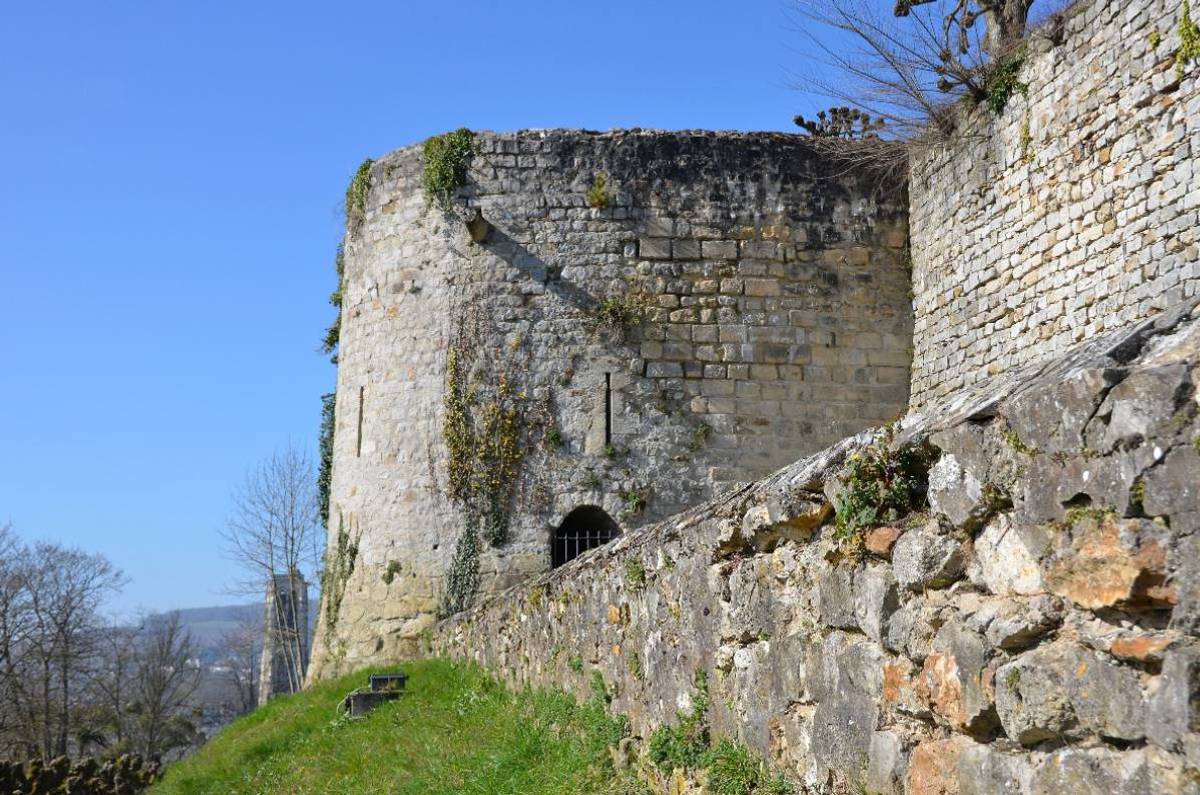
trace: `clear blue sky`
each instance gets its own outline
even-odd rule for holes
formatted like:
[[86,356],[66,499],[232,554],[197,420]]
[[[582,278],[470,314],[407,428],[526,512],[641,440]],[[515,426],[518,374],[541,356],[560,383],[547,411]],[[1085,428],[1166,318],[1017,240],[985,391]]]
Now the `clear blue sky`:
[[217,541],[233,488],[249,466],[290,440],[315,447],[320,397],[334,383],[334,369],[315,348],[331,317],[332,259],[340,234],[340,196],[360,160],[457,126],[502,130],[526,127],[791,129],[791,116],[816,106],[791,88],[804,46],[787,0],[640,0],[308,2],[72,1],[6,4],[0,15],[0,260],[4,305],[0,376],[0,522],[9,518],[24,537],[60,540],[108,555],[131,578],[118,607],[160,609],[228,602],[222,588],[235,576]]

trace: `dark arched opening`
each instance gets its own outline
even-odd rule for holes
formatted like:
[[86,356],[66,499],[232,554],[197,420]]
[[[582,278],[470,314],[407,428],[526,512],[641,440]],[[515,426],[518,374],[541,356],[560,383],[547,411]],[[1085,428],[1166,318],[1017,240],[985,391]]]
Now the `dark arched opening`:
[[575,509],[568,514],[553,534],[551,543],[552,567],[558,567],[573,559],[583,552],[606,543],[618,537],[621,532],[615,521],[601,508],[591,505],[584,505]]

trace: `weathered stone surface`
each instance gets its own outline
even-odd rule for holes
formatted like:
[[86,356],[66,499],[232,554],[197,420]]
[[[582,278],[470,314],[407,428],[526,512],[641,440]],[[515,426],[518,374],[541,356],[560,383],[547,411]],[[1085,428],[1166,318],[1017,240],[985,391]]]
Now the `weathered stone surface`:
[[881,731],[872,733],[868,751],[868,767],[866,779],[866,791],[883,795],[903,795],[903,789],[907,767],[907,756],[901,734],[889,731]]
[[868,552],[881,557],[890,559],[893,546],[904,531],[894,526],[884,526],[870,529],[864,537],[864,546]]
[[1196,793],[1195,784],[1187,785],[1181,771],[1162,766],[1163,760],[1155,758],[1152,752],[1145,750],[1118,751],[1106,748],[1068,748],[1047,755],[1037,768],[1029,791],[1035,795],[1064,795],[1068,793],[1085,793],[1089,795],[1109,795],[1116,793],[1135,795],[1159,795],[1165,793]]
[[927,527],[907,531],[894,545],[892,560],[896,579],[904,587],[910,590],[944,587],[952,583],[963,573],[965,566],[965,557],[960,543]]
[[1091,511],[1070,521],[1056,534],[1053,551],[1042,565],[1046,589],[1083,607],[1095,609],[1136,601],[1170,602],[1170,590],[1161,588],[1166,574],[1165,550],[1159,542],[1159,528],[1151,522],[1137,519],[1123,520],[1108,512]]
[[958,761],[968,742],[965,738],[958,737],[944,740],[922,742],[912,750],[907,771],[905,792],[909,795],[959,795]]
[[1169,751],[1184,751],[1184,740],[1192,733],[1200,732],[1200,649],[1192,647],[1178,649],[1167,653],[1162,668],[1162,675],[1148,704],[1147,736],[1151,742]]
[[998,747],[1002,743],[996,742],[989,744],[974,744],[964,747],[958,758],[957,770],[960,795],[1011,795],[1031,792],[1035,768],[1027,756],[1019,753],[1006,752]]
[[854,578],[854,612],[857,625],[869,637],[877,643],[881,643],[886,636],[891,618],[899,606],[899,595],[895,578],[888,566],[876,565],[863,567]]
[[982,577],[987,588],[997,595],[1026,594],[1041,593],[1044,589],[1037,554],[1032,550],[1022,533],[1013,527],[1012,519],[1007,515],[1000,515],[989,522],[975,540],[975,551]]
[[917,684],[917,693],[933,710],[957,730],[974,734],[987,734],[996,721],[994,702],[995,696],[991,670],[988,666],[989,656],[988,644],[982,636],[955,621],[940,629],[933,643],[933,650],[925,659]]
[[1051,597],[1042,596],[1024,599],[1018,598],[1003,598],[989,601],[971,616],[969,625],[984,632],[989,644],[1004,650],[1012,651],[1022,649],[1036,642],[1061,623],[1063,610],[1060,601]]
[[929,472],[928,497],[931,509],[936,513],[946,517],[953,526],[964,529],[972,529],[986,519],[996,503],[996,498],[972,472],[964,468],[954,455],[943,454]]
[[1162,367],[1152,367],[1134,372],[1111,389],[1088,427],[1087,438],[1091,449],[1106,453],[1117,447],[1131,448],[1157,436],[1159,430],[1174,415],[1176,410],[1189,396],[1191,386],[1186,365],[1179,364]]
[[819,597],[819,608],[822,621],[829,626],[839,628],[857,628],[858,624],[855,607],[854,586],[853,581],[855,576],[854,571],[847,566],[843,565],[831,568],[822,578],[818,593]]
[[1032,746],[1047,740],[1076,739],[1091,735],[1130,741],[1144,737],[1146,714],[1140,683],[1136,673],[1067,642],[1059,642],[1028,652],[1013,662],[999,668],[996,673],[996,707],[1006,735],[1026,746]]
[[1086,369],[1082,368],[1055,382],[1042,384],[1018,396],[1006,405],[1004,413],[1012,432],[1023,446],[1047,454],[1080,454],[1085,446],[1084,430],[1094,415],[1107,389],[1117,380],[1119,372],[1111,368]]

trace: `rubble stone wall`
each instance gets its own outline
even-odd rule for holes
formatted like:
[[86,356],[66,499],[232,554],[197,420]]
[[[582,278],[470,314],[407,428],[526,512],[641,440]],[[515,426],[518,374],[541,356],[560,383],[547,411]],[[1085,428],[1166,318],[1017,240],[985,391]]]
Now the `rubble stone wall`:
[[928,505],[887,525],[838,539],[832,517],[849,456],[863,455],[879,434],[864,432],[715,501],[635,532],[441,623],[432,637],[433,652],[477,661],[517,685],[556,686],[586,696],[598,671],[641,739],[690,710],[696,670],[707,671],[712,731],[755,748],[815,793],[1200,793],[1200,384],[1200,311],[1193,300],[1129,329],[1102,335],[1066,354],[1001,375],[910,416],[883,444],[928,454]]
[[[422,631],[433,624],[465,520],[447,496],[446,400],[448,348],[458,349],[463,391],[485,401],[504,386],[524,416],[519,471],[506,542],[482,549],[480,590],[499,588],[551,567],[550,534],[575,507],[596,505],[626,529],[669,516],[733,483],[751,481],[843,437],[900,415],[907,404],[912,320],[904,249],[907,233],[905,195],[817,154],[801,135],[758,133],[552,130],[477,134],[467,181],[447,211],[422,192],[423,149],[416,145],[386,155],[371,166],[364,218],[346,235],[329,541],[329,574],[311,677],[411,654]],[[490,227],[476,244],[466,228],[477,210]],[[605,301],[612,315],[628,312],[628,324],[605,323]]]
[[[1053,354],[1091,336],[1141,320],[1200,291],[1200,61],[1176,66],[1184,0],[1081,0],[1070,7],[1061,30],[1050,27],[1032,37],[1020,76],[1028,90],[1014,93],[1003,113],[995,117],[982,105],[964,115],[952,141],[919,154],[912,168],[911,209],[915,321],[912,402],[918,406],[996,373]],[[1200,18],[1200,9],[1192,2],[1193,19]]]

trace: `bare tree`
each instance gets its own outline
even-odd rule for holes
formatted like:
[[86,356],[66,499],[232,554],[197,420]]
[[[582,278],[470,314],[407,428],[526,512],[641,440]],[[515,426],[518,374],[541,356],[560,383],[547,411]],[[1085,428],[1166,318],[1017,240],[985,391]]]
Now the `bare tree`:
[[234,694],[234,708],[238,714],[244,714],[253,710],[258,704],[259,657],[261,653],[262,630],[254,623],[243,620],[233,629],[223,635],[221,641],[221,653],[219,665],[223,673],[223,678]]
[[31,629],[31,615],[26,587],[28,555],[8,524],[0,528],[0,756],[8,755],[18,757],[31,755],[33,751],[29,728],[33,723],[30,700],[26,692],[25,674]]
[[68,754],[80,725],[77,713],[86,696],[85,686],[100,638],[99,608],[105,599],[119,589],[125,578],[105,557],[41,541],[31,546],[22,545],[7,529],[0,537],[3,553],[0,568],[0,690],[4,693],[3,716],[0,721],[4,734],[0,739],[6,747],[23,755],[51,758]]
[[136,750],[147,758],[157,760],[172,750],[190,745],[197,739],[197,732],[191,717],[193,710],[192,698],[200,684],[203,671],[198,662],[191,636],[182,626],[179,613],[173,612],[149,618],[140,638],[131,696],[133,701],[132,714]]
[[[314,578],[321,559],[322,539],[314,467],[307,453],[290,446],[277,452],[248,474],[244,483],[233,495],[234,509],[223,535],[230,555],[242,565],[248,576],[240,585],[245,592],[261,594],[266,592],[275,603],[275,609],[266,611],[270,622],[263,628],[282,655],[288,680],[293,690],[300,690],[308,661],[308,638],[289,629],[295,627],[307,634],[307,619],[299,614],[300,601],[285,596],[304,590]],[[280,575],[292,586],[286,590],[277,586]]]
[[102,634],[99,646],[98,663],[91,679],[92,693],[89,726],[86,734],[80,733],[81,752],[86,752],[86,745],[90,744],[114,753],[123,752],[130,747],[132,734],[129,711],[140,650],[138,628],[118,625],[115,620]]

